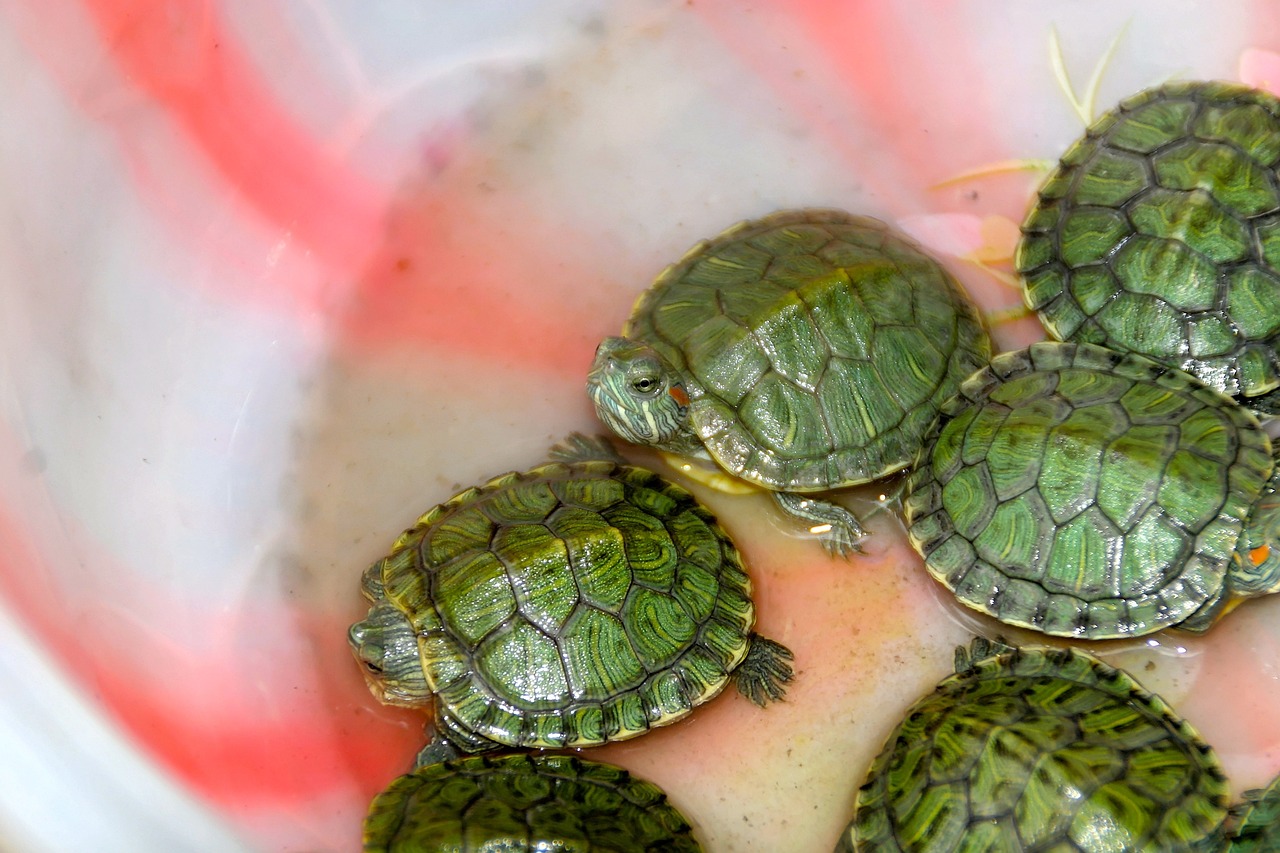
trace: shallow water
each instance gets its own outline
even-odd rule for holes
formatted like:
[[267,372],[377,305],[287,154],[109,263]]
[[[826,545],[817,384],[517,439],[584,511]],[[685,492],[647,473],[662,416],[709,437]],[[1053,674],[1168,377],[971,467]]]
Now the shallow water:
[[[1038,174],[1009,168],[948,180],[996,164],[1054,158],[1083,128],[1054,78],[1048,35],[1057,30],[1067,72],[1081,93],[1113,36],[1119,41],[1097,90],[1099,106],[1172,76],[1280,81],[1280,14],[1264,3],[1216,4],[979,4],[942,13],[925,3],[833,12],[823,3],[543,2],[514,15],[498,4],[390,3],[352,17],[323,0],[126,2],[0,2],[0,86],[16,122],[0,136],[4,223],[0,231],[0,577],[9,663],[0,667],[0,748],[23,759],[0,769],[0,826],[23,849],[65,848],[74,828],[45,814],[76,809],[97,833],[128,849],[352,850],[367,799],[407,765],[421,741],[421,715],[379,706],[345,648],[345,626],[362,612],[358,575],[418,513],[470,483],[534,463],[567,431],[597,429],[582,384],[597,340],[617,330],[646,282],[693,243],[735,221],[789,206],[835,206],[882,217],[929,245],[989,312],[1015,307],[1021,297],[1000,278]],[[693,485],[741,543],[758,592],[761,631],[794,649],[798,675],[785,703],[761,710],[727,693],[678,725],[594,752],[664,786],[712,851],[829,850],[849,815],[853,789],[902,709],[951,669],[951,649],[977,632],[1025,637],[963,611],[926,576],[891,515],[876,516],[865,556],[834,561],[777,516],[767,497],[719,495]],[[1280,599],[1246,604],[1202,639],[1169,634],[1096,648],[1170,701],[1218,748],[1236,790],[1260,785],[1280,768]],[[1002,349],[1034,340],[1037,326],[1024,319],[995,328]],[[861,509],[876,496],[871,487],[848,496]]]

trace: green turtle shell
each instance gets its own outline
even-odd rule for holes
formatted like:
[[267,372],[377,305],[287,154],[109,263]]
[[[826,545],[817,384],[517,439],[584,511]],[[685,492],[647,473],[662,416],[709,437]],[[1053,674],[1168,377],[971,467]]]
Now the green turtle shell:
[[696,853],[701,850],[688,821],[654,784],[634,778],[627,771],[611,765],[563,755],[510,755],[498,757],[470,756],[421,768],[397,779],[373,800],[364,827],[364,853],[411,851],[418,853],[537,853],[541,851],[578,851],[582,853]]
[[1269,440],[1248,411],[1190,375],[1139,357],[1083,344],[1043,343],[999,356],[963,384],[957,397],[944,408],[930,445],[910,480],[904,509],[910,541],[924,558],[929,572],[965,604],[1005,622],[1060,636],[1102,638],[1140,635],[1179,624],[1198,631],[1208,627],[1223,601],[1225,581],[1244,523],[1273,470]]
[[1190,726],[1127,675],[1077,650],[1028,648],[1008,651],[968,664],[911,707],[874,762],[857,797],[856,812],[836,851],[1129,851],[1217,851],[1223,849],[1228,790],[1218,759]]
[[1040,191],[1039,200],[1026,219],[1015,263],[1025,282],[1026,300],[1054,337],[1139,353],[1198,375],[1209,384],[1233,396],[1254,397],[1280,387],[1280,185],[1275,172],[1280,158],[1280,99],[1233,83],[1182,81],[1139,93],[1097,120],[1065,154]]
[[1273,853],[1280,850],[1280,777],[1276,777],[1265,789],[1252,790],[1245,793],[1245,802],[1241,806],[1240,820],[1232,835],[1230,853]]
[[543,747],[584,746],[628,738],[685,716],[695,706],[717,694],[747,654],[755,613],[750,584],[735,546],[710,513],[685,490],[645,469],[604,461],[547,464],[527,472],[508,474],[461,493],[427,513],[396,542],[390,555],[369,569],[381,583],[368,584],[405,615],[417,633],[423,669],[438,710],[460,729],[506,745]]
[[940,405],[990,354],[990,339],[959,285],[943,267],[879,221],[834,210],[792,210],[739,224],[697,246],[659,275],[652,287],[639,299],[623,335],[648,344],[682,374],[693,428],[717,463],[734,475],[767,488],[785,491],[815,491],[871,481],[909,465]]

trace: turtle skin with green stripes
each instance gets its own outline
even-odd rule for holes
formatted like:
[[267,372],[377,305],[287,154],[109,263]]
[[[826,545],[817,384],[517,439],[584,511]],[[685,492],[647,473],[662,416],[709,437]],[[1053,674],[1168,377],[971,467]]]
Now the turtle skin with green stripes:
[[1280,100],[1267,93],[1229,82],[1175,82],[1139,93],[1097,119],[1046,180],[1025,222],[1016,258],[1028,306],[1038,312],[1051,336],[1141,354],[1198,375],[1202,380],[1259,411],[1274,412],[1280,399],[1280,238]]
[[1224,848],[1228,787],[1218,759],[1196,732],[1158,697],[1142,689],[1131,677],[1083,652],[1069,649],[995,647],[994,651],[979,640],[970,654],[958,648],[956,672],[910,708],[874,761],[856,798],[856,813],[836,846],[836,851],[912,851],[916,853],[975,851],[1219,851]]
[[731,681],[757,705],[781,697],[792,674],[789,650],[756,634],[751,583],[734,543],[714,518],[689,492],[652,472],[612,458],[573,459],[507,474],[458,494],[423,515],[363,577],[363,593],[371,605],[366,617],[349,628],[349,642],[375,695],[385,702],[413,707],[434,705],[434,736],[419,759],[426,762],[507,746],[556,748],[589,746],[630,738],[675,721],[717,694]]
[[519,754],[503,756],[475,755],[427,765],[396,779],[372,801],[364,826],[363,849],[367,853],[410,851],[417,853],[540,853],[544,851],[598,853],[697,853],[701,850],[687,818],[669,802],[663,790],[615,766],[566,755]]
[[1248,410],[1191,375],[1138,356],[1084,344],[1047,342],[1001,355],[962,384],[958,395],[944,407],[926,450],[908,482],[904,510],[910,541],[924,558],[927,570],[964,604],[1007,623],[1058,636],[1095,639],[1139,636],[1170,627],[1203,632],[1239,601],[1280,589],[1280,507],[1276,498],[1277,474],[1269,438]]
[[841,556],[855,549],[864,531],[852,512],[813,493],[871,482],[908,467],[941,406],[959,383],[991,356],[991,341],[974,306],[948,270],[882,221],[837,210],[803,209],[782,211],[738,224],[692,248],[681,260],[664,270],[637,302],[621,336],[605,338],[599,346],[586,384],[600,419],[621,438],[680,456],[707,459],[734,477],[769,491],[784,512],[811,523],[827,550]]
[[1266,788],[1245,791],[1244,801],[1232,810],[1238,813],[1239,819],[1231,838],[1230,853],[1275,853],[1280,850],[1280,777],[1276,777]]

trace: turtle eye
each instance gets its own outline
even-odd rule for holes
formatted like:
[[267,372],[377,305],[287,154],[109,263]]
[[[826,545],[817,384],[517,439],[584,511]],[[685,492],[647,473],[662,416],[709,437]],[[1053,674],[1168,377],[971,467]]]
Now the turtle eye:
[[659,381],[653,377],[643,376],[633,380],[631,384],[633,390],[642,395],[650,395],[656,392],[659,387]]

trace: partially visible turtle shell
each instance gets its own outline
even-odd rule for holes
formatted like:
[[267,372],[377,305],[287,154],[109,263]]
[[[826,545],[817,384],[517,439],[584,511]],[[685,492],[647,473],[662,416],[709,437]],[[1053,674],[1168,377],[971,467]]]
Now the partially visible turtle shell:
[[1048,342],[998,356],[961,386],[959,394],[944,409],[928,449],[912,475],[904,508],[909,537],[932,575],[967,605],[1009,623],[1054,635],[1095,639],[1141,635],[1177,625],[1203,631],[1220,611],[1228,592],[1225,585],[1245,522],[1272,474],[1271,444],[1255,419],[1243,408],[1190,375],[1137,356],[1086,345]]
[[1028,647],[962,663],[960,670],[911,707],[874,762],[857,797],[857,810],[836,851],[1120,851],[1219,851],[1225,842],[1228,788],[1217,757],[1185,721],[1123,673],[1080,651]]
[[991,351],[988,335],[962,288],[944,267],[878,220],[834,210],[789,210],[739,224],[691,249],[680,261],[664,270],[638,301],[624,331],[625,338],[650,344],[684,378],[693,428],[714,460],[730,473],[768,489],[797,492],[818,491],[872,481],[909,465],[939,408],[963,378],[987,361]]
[[1239,824],[1232,836],[1231,853],[1273,853],[1280,850],[1280,776],[1263,789],[1246,792]]
[[[1025,281],[1025,298],[1054,337],[1136,352],[1197,375],[1218,390],[1246,399],[1280,388],[1280,182],[1280,100],[1265,92],[1222,82],[1180,82],[1141,92],[1098,119],[1063,156],[1059,167],[1049,176],[1024,224],[1015,264]],[[1276,408],[1274,398],[1260,408]]]
[[420,853],[539,853],[543,851],[631,853],[696,853],[701,850],[689,823],[656,785],[632,777],[627,771],[611,765],[563,755],[510,755],[501,757],[473,756],[426,766],[397,779],[373,800],[364,827],[364,853],[388,853],[411,850]]

